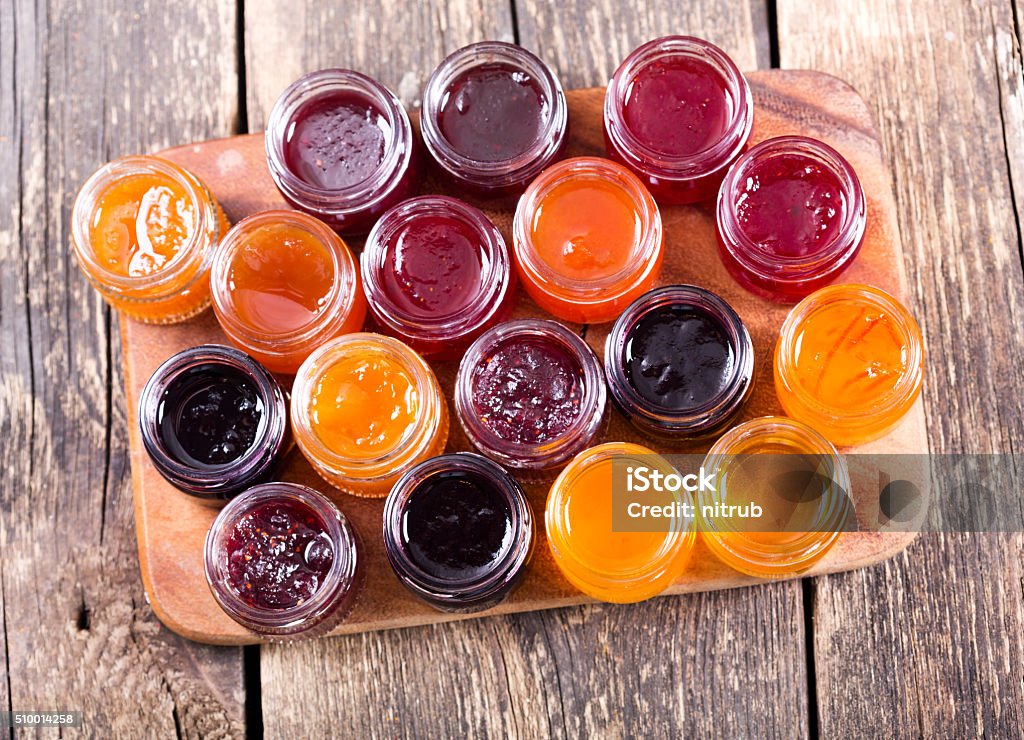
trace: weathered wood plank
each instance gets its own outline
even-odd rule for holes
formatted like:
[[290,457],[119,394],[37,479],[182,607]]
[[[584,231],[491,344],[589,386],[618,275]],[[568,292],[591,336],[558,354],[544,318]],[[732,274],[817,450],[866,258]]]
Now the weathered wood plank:
[[[875,109],[894,174],[894,183],[915,309],[925,331],[928,360],[925,394],[932,452],[1019,452],[1024,445],[1020,390],[1024,385],[1024,282],[1021,271],[1020,224],[1024,138],[1020,39],[1015,37],[1014,9],[1008,0],[984,3],[936,2],[805,3],[786,0],[778,6],[780,58],[785,67],[812,67],[841,75],[857,86]],[[824,735],[846,733],[852,728],[887,736],[1019,736],[1024,725],[1024,536],[1017,534],[939,534],[922,536],[903,556],[870,570],[817,579],[813,595],[818,722]]]
[[0,571],[10,703],[17,710],[83,710],[89,733],[108,736],[240,735],[244,730],[241,652],[188,645],[161,627],[146,604],[137,565],[120,363],[110,344],[118,341],[107,310],[78,271],[68,250],[68,215],[76,190],[87,175],[109,157],[230,133],[237,113],[234,3],[225,0],[183,4],[19,0],[0,9],[0,203],[0,329],[2,380],[0,387],[0,538]]

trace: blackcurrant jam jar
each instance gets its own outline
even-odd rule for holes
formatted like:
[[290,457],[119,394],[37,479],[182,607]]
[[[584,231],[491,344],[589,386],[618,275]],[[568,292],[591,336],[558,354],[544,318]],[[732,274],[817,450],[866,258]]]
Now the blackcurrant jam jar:
[[261,365],[244,353],[230,347],[209,344],[190,348],[174,355],[158,367],[142,390],[139,406],[139,421],[143,444],[155,468],[167,481],[184,492],[213,503],[218,503],[269,477],[277,460],[284,450],[288,426],[284,393],[275,378]]
[[516,480],[498,464],[473,453],[459,452],[434,457],[412,468],[398,481],[385,502],[383,524],[385,551],[393,570],[404,586],[425,602],[442,611],[468,613],[488,609],[503,601],[519,582],[532,556],[535,536],[534,516],[525,495]]
[[482,454],[510,468],[524,480],[543,480],[551,478],[576,455],[596,442],[607,421],[607,392],[601,365],[593,351],[578,335],[562,325],[550,320],[525,319],[504,323],[486,332],[467,351],[460,365],[455,384],[454,399],[456,414],[469,441]]
[[669,36],[650,41],[630,53],[615,72],[607,88],[604,105],[604,129],[608,155],[633,170],[647,186],[660,204],[694,203],[714,198],[726,172],[747,145],[753,122],[753,101],[748,83],[728,55],[712,43],[693,37]]
[[568,128],[567,105],[561,85],[551,69],[535,55],[516,45],[494,41],[486,41],[465,46],[451,54],[433,72],[424,89],[421,131],[425,145],[442,172],[448,179],[480,196],[500,196],[520,193],[539,172],[558,159],[564,151]]
[[214,598],[228,616],[252,632],[277,642],[323,635],[338,625],[351,610],[361,588],[363,567],[359,544],[351,525],[336,505],[314,489],[292,483],[275,482],[256,486],[237,496],[219,512],[207,535],[204,548],[205,574]]
[[365,235],[384,211],[412,195],[418,179],[415,141],[409,116],[393,92],[365,75],[346,69],[326,69],[306,74],[287,88],[273,106],[265,136],[269,170],[280,192],[293,206],[318,218],[343,235]]
[[636,428],[652,437],[671,439],[701,439],[718,434],[734,419],[752,390],[754,361],[752,340],[742,320],[725,300],[708,290],[693,285],[672,285],[653,290],[637,299],[616,322],[607,338],[604,362],[609,391],[617,407]]
[[427,358],[450,359],[459,358],[474,339],[510,314],[516,298],[516,281],[509,250],[499,230],[481,210],[456,199],[443,196],[421,196],[403,202],[383,215],[369,235],[361,259],[363,284],[372,317],[383,332],[400,339]]

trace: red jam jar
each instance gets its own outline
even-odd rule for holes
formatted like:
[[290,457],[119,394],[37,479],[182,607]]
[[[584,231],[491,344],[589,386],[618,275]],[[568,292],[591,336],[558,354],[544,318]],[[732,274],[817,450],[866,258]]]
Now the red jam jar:
[[725,266],[738,282],[752,292],[776,301],[795,302],[836,279],[853,262],[863,242],[866,224],[866,197],[856,172],[837,151],[822,142],[798,135],[768,139],[749,150],[733,165],[722,184],[717,201],[717,225],[721,255]]
[[560,83],[549,67],[535,55],[516,45],[492,40],[465,46],[451,54],[433,72],[424,90],[421,132],[427,149],[447,178],[481,196],[498,196],[520,193],[538,173],[557,159],[564,150],[568,127],[567,105]]
[[356,536],[347,519],[331,501],[313,489],[293,483],[274,482],[256,486],[237,496],[218,514],[207,535],[204,548],[205,574],[214,598],[229,617],[256,634],[277,641],[325,635],[348,615],[361,589],[363,560]]
[[366,234],[382,213],[413,193],[417,179],[415,143],[410,119],[397,97],[389,90],[365,75],[345,69],[325,69],[304,75],[284,91],[272,109],[265,137],[269,169],[278,189],[293,206],[319,218],[341,234]]
[[266,211],[247,218],[235,225],[225,237],[215,255],[210,279],[214,310],[220,326],[231,341],[257,359],[273,372],[291,375],[316,348],[335,336],[361,330],[366,316],[366,301],[360,287],[356,260],[342,239],[322,222],[304,213],[292,211]]
[[703,40],[685,36],[669,36],[651,41],[634,50],[619,66],[607,87],[604,106],[604,129],[608,155],[631,169],[642,179],[660,204],[695,203],[713,198],[727,170],[743,150],[750,135],[753,119],[753,102],[748,83],[730,58],[719,48]]
[[607,395],[602,369],[593,351],[576,333],[553,321],[525,319],[501,324],[482,335],[468,350],[459,367],[454,394],[456,414],[467,437],[474,447],[486,456],[503,464],[525,479],[543,480],[551,477],[574,456],[595,443],[605,426]]
[[361,260],[363,282],[372,317],[382,331],[402,340],[424,356],[445,359],[458,358],[475,338],[509,314],[516,298],[515,281],[509,251],[500,232],[482,211],[458,200],[442,196],[426,196],[410,199],[387,212],[370,232]]

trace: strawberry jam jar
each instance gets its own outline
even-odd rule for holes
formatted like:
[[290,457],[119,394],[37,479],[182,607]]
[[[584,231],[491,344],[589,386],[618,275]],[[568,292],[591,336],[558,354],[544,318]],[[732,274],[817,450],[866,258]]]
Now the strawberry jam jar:
[[265,135],[268,165],[275,183],[282,194],[293,206],[318,218],[341,234],[366,234],[382,212],[413,194],[417,179],[415,143],[410,119],[397,97],[389,90],[365,75],[345,69],[325,69],[304,75],[283,92],[272,110]]
[[325,635],[351,611],[362,582],[362,557],[354,530],[337,506],[317,491],[299,484],[276,482],[253,487],[231,501],[218,515],[207,534],[204,553],[206,578],[216,601],[229,617],[254,633],[278,641]]
[[866,224],[866,198],[855,170],[835,149],[819,141],[797,135],[769,139],[748,150],[729,171],[719,192],[716,215],[721,256],[727,269],[741,285],[765,298],[793,303],[836,279],[852,264],[862,245]]
[[683,36],[669,36],[648,42],[632,52],[619,66],[607,87],[604,106],[604,129],[608,155],[633,170],[661,204],[691,203],[713,199],[726,172],[745,147],[753,124],[753,103],[748,84],[731,59],[720,48],[700,39]]

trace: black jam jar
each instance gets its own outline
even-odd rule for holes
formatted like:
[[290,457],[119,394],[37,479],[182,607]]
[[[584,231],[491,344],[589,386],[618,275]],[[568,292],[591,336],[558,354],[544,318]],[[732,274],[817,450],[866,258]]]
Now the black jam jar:
[[414,132],[407,113],[394,93],[372,79],[352,70],[326,69],[306,74],[284,91],[273,107],[264,137],[270,174],[284,198],[296,208],[313,215],[343,235],[365,235],[382,213],[413,194],[418,178]]
[[606,341],[605,370],[610,392],[617,407],[636,428],[650,436],[667,439],[698,439],[717,435],[733,419],[749,396],[753,383],[753,348],[750,336],[740,317],[721,297],[700,287],[688,285],[672,285],[650,291],[633,302],[615,323]]
[[531,509],[522,489],[513,477],[499,465],[479,455],[461,452],[434,457],[412,468],[398,481],[385,502],[383,528],[386,554],[397,577],[412,593],[439,610],[465,613],[485,610],[501,602],[519,582],[531,557],[534,543],[534,522]]
[[421,131],[426,147],[445,176],[459,186],[482,197],[520,194],[532,179],[561,156],[567,140],[568,116],[566,100],[558,79],[544,62],[522,47],[502,42],[486,41],[465,46],[451,54],[433,72],[424,89]]
[[211,502],[218,503],[269,477],[275,462],[283,451],[288,427],[284,394],[274,377],[251,357],[233,348],[210,344],[190,348],[169,358],[154,372],[141,393],[139,419],[143,443],[154,466],[172,485],[189,494]]

